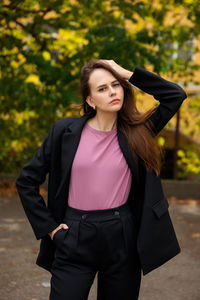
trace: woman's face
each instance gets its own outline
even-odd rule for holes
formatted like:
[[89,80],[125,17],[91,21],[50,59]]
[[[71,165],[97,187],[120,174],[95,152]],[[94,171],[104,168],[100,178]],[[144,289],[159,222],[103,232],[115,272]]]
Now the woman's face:
[[[117,79],[108,71],[102,68],[98,68],[100,69],[95,69],[91,74],[89,79],[90,93],[86,100],[89,105],[92,106],[96,105],[95,106],[96,111],[100,110],[102,111],[111,112],[115,112],[120,110],[123,104],[124,98],[124,90],[123,88]],[[112,103],[110,102],[115,99],[116,99],[120,100]]]

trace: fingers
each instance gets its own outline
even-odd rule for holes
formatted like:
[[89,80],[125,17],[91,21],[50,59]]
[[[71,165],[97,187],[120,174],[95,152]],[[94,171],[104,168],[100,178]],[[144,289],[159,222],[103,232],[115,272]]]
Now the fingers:
[[102,60],[106,63],[116,71],[120,76],[126,80],[129,80],[132,75],[133,72],[128,70],[124,68],[118,64],[113,60]]
[[110,65],[111,66],[113,66],[117,64],[113,61],[115,60],[110,60],[102,59],[100,60]]
[[50,236],[53,241],[53,237],[56,232],[61,229],[67,230],[69,227],[68,228],[67,224],[62,224],[64,223],[61,224],[54,230],[50,233]]
[[60,224],[59,226],[60,228],[58,229],[64,228],[62,229],[67,229],[70,228],[66,225],[68,224]]
[[102,61],[107,64],[117,72],[120,74],[126,69],[123,68],[119,65],[113,60],[105,60],[103,59]]

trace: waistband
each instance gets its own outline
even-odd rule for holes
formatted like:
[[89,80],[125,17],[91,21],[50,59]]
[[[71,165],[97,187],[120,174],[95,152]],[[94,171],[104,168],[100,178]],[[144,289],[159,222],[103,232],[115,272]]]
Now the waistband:
[[126,201],[123,205],[113,208],[106,209],[100,210],[82,210],[67,206],[64,220],[69,219],[89,221],[99,221],[97,222],[114,219],[118,219],[121,217],[127,216],[132,214],[132,213],[129,206]]

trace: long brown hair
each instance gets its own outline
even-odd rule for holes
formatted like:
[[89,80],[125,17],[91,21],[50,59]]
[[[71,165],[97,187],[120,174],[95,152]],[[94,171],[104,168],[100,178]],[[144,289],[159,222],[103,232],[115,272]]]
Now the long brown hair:
[[124,90],[124,99],[122,108],[118,111],[117,122],[117,126],[122,133],[126,136],[132,153],[136,160],[140,157],[140,159],[147,170],[155,169],[154,170],[157,176],[160,174],[161,164],[161,158],[163,154],[162,149],[159,147],[155,138],[155,132],[153,127],[153,123],[149,119],[155,109],[153,108],[144,113],[139,112],[136,106],[136,102],[133,88],[130,83],[120,76],[112,67],[105,63],[101,60],[97,59],[93,59],[83,66],[81,70],[80,87],[80,91],[82,96],[83,102],[81,105],[84,115],[89,114],[94,110],[86,101],[87,96],[90,95],[89,79],[92,72],[93,71],[98,68],[103,68],[110,72],[120,83]]

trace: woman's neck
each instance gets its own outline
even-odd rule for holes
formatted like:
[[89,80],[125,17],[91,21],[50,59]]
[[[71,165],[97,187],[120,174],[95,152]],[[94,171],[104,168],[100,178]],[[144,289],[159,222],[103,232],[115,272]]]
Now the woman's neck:
[[105,131],[109,131],[115,129],[117,126],[117,121],[116,116],[112,116],[108,115],[108,116],[103,118],[97,115],[93,116],[95,117],[89,119],[87,122],[89,125],[95,129]]

